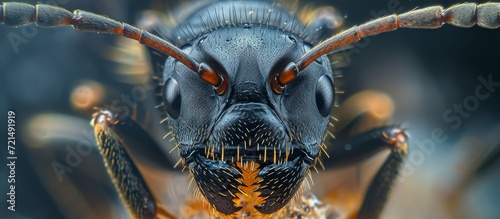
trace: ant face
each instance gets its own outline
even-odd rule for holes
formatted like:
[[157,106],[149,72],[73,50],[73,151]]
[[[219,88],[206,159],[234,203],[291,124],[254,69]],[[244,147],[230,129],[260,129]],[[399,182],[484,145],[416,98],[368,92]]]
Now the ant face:
[[[226,95],[216,95],[212,90],[212,86],[204,84],[196,75],[190,74],[189,69],[172,59],[167,60],[165,69],[163,93],[165,109],[169,115],[169,123],[178,142],[181,156],[188,167],[202,193],[217,210],[225,214],[232,214],[244,207],[240,203],[243,196],[258,196],[260,200],[254,204],[255,209],[250,211],[252,215],[268,214],[276,212],[288,203],[300,187],[309,170],[319,156],[321,143],[329,122],[329,116],[334,100],[333,74],[328,60],[323,58],[311,65],[299,78],[289,85],[283,95],[277,95],[272,92],[269,80],[278,73],[290,62],[297,59],[312,47],[296,35],[258,23],[248,18],[245,22],[219,27],[215,30],[204,34],[183,47],[194,59],[207,64],[229,81],[229,89]],[[277,7],[271,16],[291,16]],[[235,4],[235,8],[226,12],[245,10],[249,5]],[[252,7],[256,11],[265,11],[264,7],[272,8],[267,3]],[[220,10],[220,5],[214,4],[206,10]],[[248,193],[240,192],[250,188],[254,190]],[[251,185],[246,181],[253,177]],[[297,23],[297,29],[304,28]],[[287,180],[279,180],[286,176]]]

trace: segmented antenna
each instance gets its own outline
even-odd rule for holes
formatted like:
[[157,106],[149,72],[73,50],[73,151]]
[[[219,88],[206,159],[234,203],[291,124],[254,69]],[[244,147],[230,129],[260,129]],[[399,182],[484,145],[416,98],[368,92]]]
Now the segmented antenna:
[[187,67],[197,73],[200,78],[207,83],[214,86],[214,90],[218,95],[222,95],[226,93],[228,89],[228,80],[215,72],[212,68],[205,63],[199,63],[181,50],[169,42],[154,35],[146,31],[125,23],[116,21],[112,19],[86,11],[76,10],[72,13],[66,9],[51,5],[39,4],[35,6],[24,3],[9,2],[0,5],[0,22],[8,26],[20,26],[33,23],[40,27],[48,28],[71,25],[75,30],[81,31],[110,34],[115,34],[130,38],[172,57],[182,63]]
[[497,29],[500,25],[500,3],[487,3],[478,5],[475,3],[465,3],[453,6],[445,10],[440,6],[434,6],[412,11],[398,15],[396,14],[383,17],[370,21],[359,26],[355,26],[332,37],[319,44],[314,47],[295,62],[289,63],[282,72],[270,79],[271,87],[275,94],[282,94],[284,91],[284,86],[293,81],[299,73],[313,62],[320,57],[333,51],[341,47],[358,41],[363,38],[385,32],[393,31],[399,28],[410,28],[433,29],[439,28],[447,23],[455,26],[467,28],[477,24],[482,27],[492,29]]

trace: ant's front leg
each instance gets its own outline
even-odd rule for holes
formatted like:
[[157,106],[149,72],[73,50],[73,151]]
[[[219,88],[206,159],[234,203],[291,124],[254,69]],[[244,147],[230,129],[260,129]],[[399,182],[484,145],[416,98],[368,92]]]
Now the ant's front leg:
[[[334,145],[330,152],[330,162],[325,163],[326,168],[355,164],[368,158],[380,151],[389,149],[390,153],[372,180],[364,196],[362,204],[357,213],[353,212],[349,218],[368,219],[378,218],[382,211],[389,196],[392,187],[398,175],[401,166],[406,156],[408,149],[408,136],[404,130],[396,126],[385,126],[370,130],[352,137],[340,138],[332,141],[329,145]],[[348,136],[346,135],[338,135],[341,136]]]
[[370,184],[366,193],[365,194],[363,203],[358,213],[357,219],[361,219],[378,218],[382,211],[388,199],[391,190],[399,173],[400,168],[406,157],[408,150],[408,136],[404,129],[394,127],[387,131],[378,132],[378,135],[374,135],[375,138],[386,142],[385,146],[390,150],[390,153],[381,167],[378,171]]
[[153,219],[154,218],[175,218],[160,207],[155,197],[151,192],[134,162],[129,154],[142,148],[147,148],[141,152],[151,155],[150,160],[161,162],[169,167],[173,166],[163,154],[156,143],[142,127],[129,117],[108,111],[101,111],[94,114],[92,123],[99,150],[104,159],[105,164],[114,184],[120,195],[121,200],[124,202],[131,215],[135,218]]

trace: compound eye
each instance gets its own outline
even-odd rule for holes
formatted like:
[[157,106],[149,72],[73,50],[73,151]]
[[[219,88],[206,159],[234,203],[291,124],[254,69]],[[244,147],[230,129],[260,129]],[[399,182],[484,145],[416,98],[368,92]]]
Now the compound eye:
[[163,104],[167,112],[172,118],[176,119],[178,118],[180,114],[181,102],[181,94],[179,86],[176,80],[172,78],[168,78],[165,82],[163,89]]
[[330,113],[332,109],[334,101],[335,96],[334,95],[334,89],[332,80],[327,76],[323,74],[318,80],[316,87],[315,95],[316,99],[316,104],[318,109],[320,113],[323,117],[327,117]]

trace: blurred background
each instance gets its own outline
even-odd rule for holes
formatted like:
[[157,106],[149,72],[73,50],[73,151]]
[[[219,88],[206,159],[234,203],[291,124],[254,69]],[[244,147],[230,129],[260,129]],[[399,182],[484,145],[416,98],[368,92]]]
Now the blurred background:
[[[367,108],[380,108],[392,122],[407,128],[410,135],[410,154],[382,218],[474,218],[487,219],[500,218],[500,97],[500,86],[484,88],[484,80],[500,81],[500,31],[475,27],[467,29],[446,26],[437,30],[401,30],[372,37],[355,45],[350,49],[334,55],[336,72],[343,75],[336,85],[345,93],[338,98],[341,111],[343,103],[357,104],[372,101]],[[16,212],[7,211],[7,169],[3,166],[0,170],[0,217],[12,219],[65,218],[128,218],[114,190],[92,138],[92,130],[89,123],[94,106],[120,105],[129,107],[122,95],[141,95],[138,85],[144,78],[143,47],[127,46],[131,41],[117,41],[118,37],[77,32],[69,28],[43,29],[32,26],[16,28],[0,27],[0,112],[2,124],[7,124],[7,110],[14,110],[16,115]],[[307,1],[315,6],[333,6],[343,18],[343,28],[362,23],[380,16],[435,5],[451,6],[459,1],[431,1],[385,0],[369,1],[351,0],[347,1]],[[179,2],[154,0],[138,1],[127,0],[87,1],[58,0],[60,6],[71,10],[80,9],[106,15],[117,20],[135,24],[143,10],[165,11],[176,8]],[[151,170],[151,184],[164,185],[167,180],[170,185],[161,190],[161,194],[173,191],[174,186],[186,186],[185,177]],[[320,172],[315,177],[314,193],[320,196],[325,193]],[[145,110],[150,107],[153,96],[151,91],[144,99]],[[479,95],[489,95],[479,100],[476,89],[483,85]],[[0,150],[1,157],[6,157],[6,146]],[[7,126],[1,125],[0,131],[7,134]],[[78,154],[67,161],[68,154]],[[359,170],[371,164],[360,164]]]

